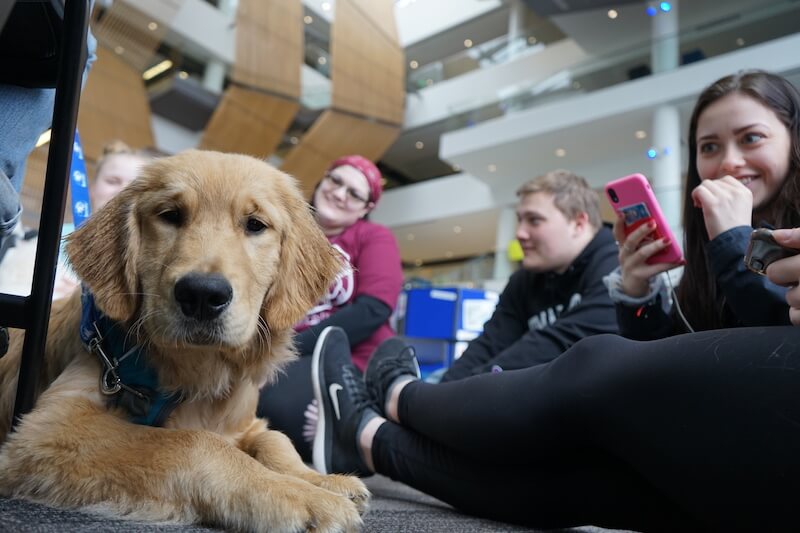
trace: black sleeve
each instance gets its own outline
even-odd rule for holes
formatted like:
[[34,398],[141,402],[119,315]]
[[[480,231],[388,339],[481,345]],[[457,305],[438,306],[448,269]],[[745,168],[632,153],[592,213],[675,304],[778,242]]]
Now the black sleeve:
[[745,326],[790,325],[789,314],[789,306],[785,299],[788,288],[775,285],[764,276],[756,274],[745,267],[743,260],[752,230],[750,226],[740,226],[724,232],[708,243],[706,251],[711,269],[718,281],[718,285],[738,320]]
[[337,326],[342,328],[347,335],[352,347],[367,339],[391,316],[392,310],[389,306],[377,298],[367,295],[360,295],[355,298],[351,304],[346,306],[321,322],[295,335],[295,344],[301,356],[311,355],[320,333],[326,326]]
[[589,336],[606,333],[617,333],[618,329],[613,302],[609,299],[608,290],[598,281],[585,291],[579,304],[560,315],[554,323],[541,329],[528,331],[514,343],[485,364],[478,372],[487,372],[495,365],[505,370],[521,369],[549,362],[556,358],[578,341]]
[[502,291],[497,305],[491,317],[484,326],[483,332],[471,342],[460,358],[455,361],[443,376],[442,381],[453,381],[473,375],[477,368],[482,368],[496,355],[519,339],[528,330],[527,319],[524,310],[524,306],[516,300],[525,297],[524,285],[522,277],[524,273],[519,271],[510,278],[506,288]]

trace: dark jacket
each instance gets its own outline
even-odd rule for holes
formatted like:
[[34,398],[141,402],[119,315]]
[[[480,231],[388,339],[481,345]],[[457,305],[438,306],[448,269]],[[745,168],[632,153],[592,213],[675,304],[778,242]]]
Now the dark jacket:
[[443,381],[450,381],[498,369],[507,370],[530,367],[551,361],[580,339],[591,335],[618,332],[614,306],[601,279],[618,266],[618,250],[610,230],[604,225],[564,273],[536,273],[522,269],[514,273],[500,296],[498,304],[480,336],[471,342],[463,354],[444,375]]
[[[705,245],[710,268],[731,315],[731,323],[726,323],[726,327],[790,325],[788,305],[785,298],[788,289],[774,284],[765,277],[749,271],[745,266],[743,260],[752,230],[750,226],[739,226],[722,233]],[[618,303],[616,309],[621,335],[636,340],[653,340],[688,331],[677,316],[674,303],[669,314],[663,310],[660,295],[646,305],[637,307]]]

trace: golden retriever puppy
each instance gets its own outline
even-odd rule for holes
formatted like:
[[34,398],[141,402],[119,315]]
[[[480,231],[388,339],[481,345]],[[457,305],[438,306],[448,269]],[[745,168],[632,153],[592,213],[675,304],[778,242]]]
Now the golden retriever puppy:
[[24,332],[14,331],[9,353],[0,360],[0,494],[68,508],[78,508],[144,520],[205,523],[242,531],[357,531],[370,496],[362,481],[350,476],[324,476],[305,466],[284,434],[268,430],[265,421],[255,417],[258,388],[294,356],[291,327],[313,305],[335,277],[342,263],[318,228],[293,179],[252,157],[190,150],[149,164],[135,181],[70,237],[67,249],[75,269],[89,291],[53,304],[44,364],[39,383],[42,395],[12,433],[8,433]]

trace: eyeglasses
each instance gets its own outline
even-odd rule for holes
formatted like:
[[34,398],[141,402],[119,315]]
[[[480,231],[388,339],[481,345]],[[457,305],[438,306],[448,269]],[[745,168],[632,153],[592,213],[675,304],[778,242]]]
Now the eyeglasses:
[[342,178],[333,174],[328,173],[324,177],[327,187],[333,190],[335,190],[345,186],[346,194],[346,202],[350,207],[363,206],[368,204],[370,200],[362,196],[362,193],[351,187],[346,185]]

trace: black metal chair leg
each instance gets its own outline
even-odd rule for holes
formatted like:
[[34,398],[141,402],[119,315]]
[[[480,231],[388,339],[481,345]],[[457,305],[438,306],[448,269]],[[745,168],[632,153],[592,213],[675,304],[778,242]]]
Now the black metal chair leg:
[[51,140],[49,149],[37,248],[36,252],[31,295],[25,300],[24,319],[27,325],[20,368],[14,412],[13,426],[17,424],[19,417],[31,410],[36,399],[38,378],[42,364],[46,340],[67,190],[83,71],[86,59],[86,42],[88,22],[88,0],[67,0],[65,4],[63,41],[59,51],[60,55],[53,116]]

